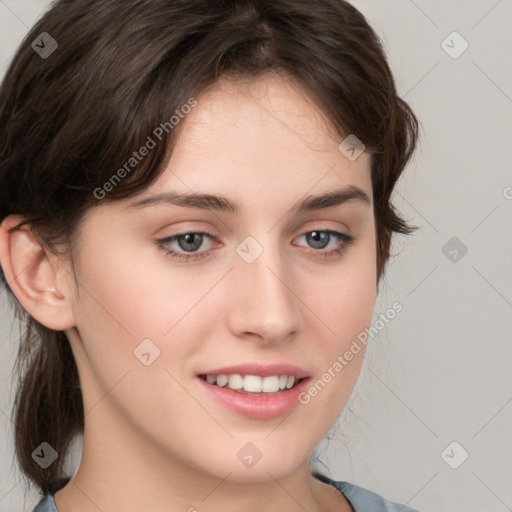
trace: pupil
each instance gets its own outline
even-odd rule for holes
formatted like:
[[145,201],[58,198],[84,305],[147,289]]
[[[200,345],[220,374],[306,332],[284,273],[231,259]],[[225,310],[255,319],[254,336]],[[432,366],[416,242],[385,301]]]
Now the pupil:
[[[187,233],[177,240],[179,244],[181,249],[185,250],[190,249],[195,250],[199,248],[201,244],[201,239],[202,235],[198,233]],[[185,239],[185,244],[192,244],[193,246],[194,247],[187,246],[189,247],[184,247],[182,243],[180,242]]]
[[[315,248],[324,248],[327,244],[329,239],[330,233],[314,231],[308,234],[308,236],[313,240],[312,246]],[[319,240],[320,244],[318,245]]]

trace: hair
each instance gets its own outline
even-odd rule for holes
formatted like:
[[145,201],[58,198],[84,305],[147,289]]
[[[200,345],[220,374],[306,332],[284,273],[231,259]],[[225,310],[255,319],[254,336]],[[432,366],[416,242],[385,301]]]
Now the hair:
[[[392,233],[411,234],[416,228],[400,217],[389,200],[394,187],[416,148],[419,124],[409,105],[399,97],[382,43],[364,16],[345,0],[159,0],[58,0],[24,38],[7,71],[0,89],[0,220],[11,214],[20,214],[34,235],[47,250],[57,253],[62,245],[72,257],[85,212],[100,201],[96,193],[148,138],[156,129],[192,97],[202,93],[222,76],[257,78],[267,71],[283,72],[301,85],[328,119],[342,140],[351,133],[357,136],[370,154],[377,252],[377,287],[390,253]],[[23,326],[15,367],[17,386],[13,408],[16,459],[25,478],[47,494],[55,480],[63,477],[64,462],[72,440],[84,430],[84,412],[78,371],[66,334],[43,326],[25,311],[6,282],[10,303]],[[157,146],[101,200],[108,201],[130,197],[151,185],[163,171],[175,142],[177,130],[166,130]],[[58,459],[45,470],[32,459],[32,451],[46,441],[58,452]],[[59,44],[45,59],[31,46],[45,31]]]

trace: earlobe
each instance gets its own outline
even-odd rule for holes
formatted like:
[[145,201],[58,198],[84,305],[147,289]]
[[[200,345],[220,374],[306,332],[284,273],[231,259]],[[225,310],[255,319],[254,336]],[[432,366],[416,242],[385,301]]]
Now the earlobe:
[[63,274],[67,275],[62,262],[45,248],[41,244],[28,225],[14,229],[24,218],[19,215],[9,215],[0,226],[0,261],[7,283],[25,310],[41,324],[51,329],[61,331],[75,326],[75,320],[72,305],[72,291]]

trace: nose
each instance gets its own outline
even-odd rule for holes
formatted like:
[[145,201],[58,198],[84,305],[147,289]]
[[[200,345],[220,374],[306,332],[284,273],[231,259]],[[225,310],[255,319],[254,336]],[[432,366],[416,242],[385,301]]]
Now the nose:
[[253,337],[266,344],[273,344],[288,341],[293,334],[298,332],[302,326],[302,318],[300,308],[303,300],[294,288],[294,281],[290,266],[286,264],[280,251],[274,243],[271,249],[270,242],[263,249],[262,253],[253,261],[249,263],[237,254],[233,270],[229,273],[230,292],[231,302],[228,306],[228,322],[232,333],[238,337],[245,338]]

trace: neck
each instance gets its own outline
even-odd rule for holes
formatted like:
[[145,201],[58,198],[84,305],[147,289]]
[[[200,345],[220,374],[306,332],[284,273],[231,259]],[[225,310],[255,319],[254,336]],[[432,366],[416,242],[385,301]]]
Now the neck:
[[54,499],[59,512],[107,512],[117,510],[125,512],[138,512],[143,509],[155,512],[194,511],[224,512],[227,507],[248,512],[299,511],[321,512],[324,508],[327,486],[310,476],[309,460],[305,460],[293,471],[283,476],[279,474],[279,467],[274,473],[267,471],[255,480],[237,481],[230,479],[230,474],[217,475],[208,473],[153,446],[142,436],[122,434],[110,435],[108,431],[96,429],[86,422],[80,466],[68,485],[56,493]]

